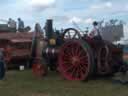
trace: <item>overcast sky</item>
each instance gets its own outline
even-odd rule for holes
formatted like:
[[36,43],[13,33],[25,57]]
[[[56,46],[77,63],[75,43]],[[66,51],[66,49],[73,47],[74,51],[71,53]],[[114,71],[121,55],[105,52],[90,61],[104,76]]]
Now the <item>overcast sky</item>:
[[[20,17],[24,20],[25,24],[26,25],[35,26],[33,25],[37,22],[40,22],[43,27],[44,25],[44,24],[47,18],[53,18],[54,20],[54,27],[60,28],[63,27],[73,27],[72,21],[76,22],[82,28],[86,28],[92,21],[96,20],[100,20],[119,19],[124,20],[127,24],[128,18],[128,1],[126,0],[1,0],[0,3],[1,4],[0,7],[0,19],[7,19],[11,17],[12,18],[16,20],[17,20],[18,17]],[[128,28],[124,28],[127,29],[128,29]]]

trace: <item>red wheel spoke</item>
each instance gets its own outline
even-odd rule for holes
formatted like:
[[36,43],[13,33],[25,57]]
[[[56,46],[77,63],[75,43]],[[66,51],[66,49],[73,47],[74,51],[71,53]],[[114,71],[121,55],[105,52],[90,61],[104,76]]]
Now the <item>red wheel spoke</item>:
[[85,74],[86,73],[85,69],[84,69],[79,66],[80,70],[81,68],[80,73],[80,74],[81,79]]
[[79,50],[79,52],[77,53],[79,57],[81,57],[82,51],[83,50]]
[[69,56],[69,57],[72,56],[71,51],[67,51],[69,49],[67,49],[65,53],[64,55]]
[[76,74],[74,74],[76,70],[76,67],[73,67],[73,70],[71,71],[71,75],[74,79],[75,75]]
[[80,49],[79,45],[78,47],[73,46],[75,47],[75,54],[79,54]]
[[86,69],[80,65],[79,68],[80,68],[80,72],[82,75],[86,73]]
[[71,48],[71,52],[72,56],[73,56],[77,55],[74,53],[74,48]]
[[88,64],[81,64],[83,63],[79,64],[81,65],[81,68],[82,66],[85,70],[88,66]]
[[64,55],[63,53],[63,57],[70,57],[71,55],[71,53],[67,52],[66,51]]
[[[83,77],[84,74],[83,73],[81,70],[80,66],[78,66],[76,74],[77,78],[79,78]],[[83,70],[83,69],[82,68],[82,70]]]
[[68,62],[64,62],[63,66],[65,66],[67,68],[71,66],[72,66],[72,64]]
[[66,72],[74,68],[74,66],[72,66],[68,67],[68,68],[63,71]]

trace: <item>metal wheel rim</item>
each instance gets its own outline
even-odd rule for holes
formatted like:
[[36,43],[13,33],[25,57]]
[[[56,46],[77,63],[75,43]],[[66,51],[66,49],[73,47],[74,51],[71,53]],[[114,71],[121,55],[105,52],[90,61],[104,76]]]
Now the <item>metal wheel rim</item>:
[[[64,40],[67,32],[69,37],[68,39],[77,39],[74,37],[78,36],[77,40],[78,39],[82,39],[80,38],[82,37],[79,31],[73,28],[67,28],[69,29],[65,29],[65,31],[63,33],[62,37]],[[74,31],[76,33],[74,34],[73,35],[71,38],[72,33],[71,35],[70,31]]]

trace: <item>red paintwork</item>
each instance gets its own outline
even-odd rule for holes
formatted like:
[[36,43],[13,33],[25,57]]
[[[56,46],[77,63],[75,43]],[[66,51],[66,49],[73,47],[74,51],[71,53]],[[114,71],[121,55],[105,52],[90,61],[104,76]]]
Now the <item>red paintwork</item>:
[[32,66],[32,70],[33,74],[37,77],[41,77],[46,74],[45,67],[44,68],[43,64],[38,63],[40,64],[36,63],[38,64],[33,64]]
[[[8,64],[12,61],[10,60],[21,60],[19,59],[23,60],[26,60],[30,58],[31,49],[32,39],[34,32],[24,32],[18,33],[20,32],[16,33],[7,33],[3,32],[5,33],[0,33],[0,48],[3,48],[5,53],[5,59]],[[38,38],[42,38],[42,35],[38,33],[37,36]]]

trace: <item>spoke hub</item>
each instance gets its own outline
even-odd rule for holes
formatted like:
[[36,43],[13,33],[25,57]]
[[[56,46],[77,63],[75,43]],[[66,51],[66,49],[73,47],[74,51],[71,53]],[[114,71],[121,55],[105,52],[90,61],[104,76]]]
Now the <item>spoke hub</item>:
[[77,56],[76,56],[72,57],[71,61],[72,59],[72,64],[74,65],[78,65],[80,62],[79,57]]

